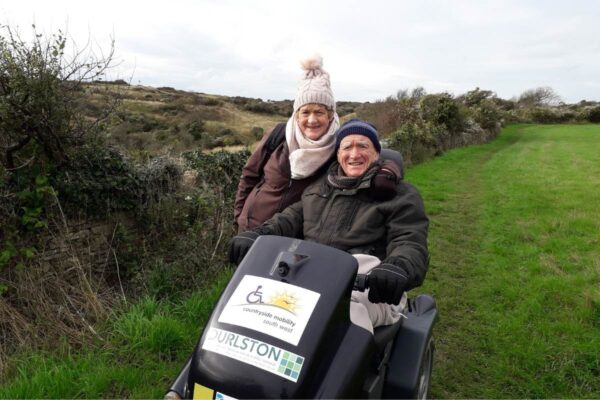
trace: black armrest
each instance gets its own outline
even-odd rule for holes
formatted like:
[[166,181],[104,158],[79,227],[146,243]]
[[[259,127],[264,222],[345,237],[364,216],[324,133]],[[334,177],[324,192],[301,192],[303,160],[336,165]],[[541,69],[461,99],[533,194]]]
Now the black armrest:
[[384,159],[393,161],[398,165],[400,169],[401,177],[404,177],[404,168],[403,159],[401,153],[395,150],[390,149],[386,148],[382,148],[380,155],[380,157]]

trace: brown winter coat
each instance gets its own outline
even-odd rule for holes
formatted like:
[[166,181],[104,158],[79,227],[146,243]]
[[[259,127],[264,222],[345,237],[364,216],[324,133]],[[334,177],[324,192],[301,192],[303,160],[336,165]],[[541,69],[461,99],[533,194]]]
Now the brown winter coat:
[[312,183],[326,171],[333,158],[329,161],[312,176],[304,179],[291,179],[291,173],[288,147],[285,140],[273,151],[270,157],[266,159],[267,151],[265,144],[273,130],[265,134],[248,160],[242,171],[236,195],[234,210],[234,221],[240,232],[254,228],[295,202],[299,200],[302,193],[307,186]]
[[[371,179],[375,172],[366,173],[356,189],[341,189],[333,187],[328,181],[326,175],[307,188],[302,195],[301,200],[275,216],[256,230],[262,234],[271,234],[283,236],[301,238],[327,245],[355,254],[359,253],[373,255],[380,259],[393,258],[394,262],[407,272],[409,279],[409,289],[421,285],[426,273],[428,262],[427,238],[428,222],[421,196],[413,186],[401,180],[397,187],[397,194],[391,199],[384,201],[374,200],[371,186]],[[338,165],[336,161],[330,168],[334,170]]]

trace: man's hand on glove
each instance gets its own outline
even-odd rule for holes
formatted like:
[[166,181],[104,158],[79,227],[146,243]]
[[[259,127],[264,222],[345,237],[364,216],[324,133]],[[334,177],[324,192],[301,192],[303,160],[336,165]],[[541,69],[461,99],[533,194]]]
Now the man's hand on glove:
[[234,237],[230,240],[229,245],[229,249],[228,253],[229,257],[229,261],[237,265],[239,265],[243,259],[246,254],[249,250],[258,236],[260,236],[257,232],[251,231],[245,231]]
[[372,269],[369,274],[369,291],[368,298],[371,303],[385,303],[397,305],[399,304],[403,294],[408,285],[408,279],[404,270],[400,266],[384,262]]

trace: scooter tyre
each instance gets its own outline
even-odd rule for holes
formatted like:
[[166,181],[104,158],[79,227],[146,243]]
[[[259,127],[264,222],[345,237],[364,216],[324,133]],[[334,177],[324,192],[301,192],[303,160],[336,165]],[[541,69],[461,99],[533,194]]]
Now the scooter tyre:
[[415,397],[417,399],[421,399],[423,400],[428,398],[428,396],[431,384],[431,379],[433,364],[433,357],[435,349],[435,345],[434,340],[432,336],[429,336],[427,344],[425,350],[425,354],[422,362],[419,368],[419,379],[418,390]]

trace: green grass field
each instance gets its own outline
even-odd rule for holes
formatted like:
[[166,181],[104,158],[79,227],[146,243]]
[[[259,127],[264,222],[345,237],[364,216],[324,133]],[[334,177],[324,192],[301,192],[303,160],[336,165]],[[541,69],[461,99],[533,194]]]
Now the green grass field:
[[431,219],[430,241],[432,262],[423,291],[433,293],[437,299],[441,318],[435,332],[438,348],[433,379],[432,396],[441,398],[600,398],[600,195],[600,125],[578,125],[546,126],[532,125],[506,127],[498,140],[487,145],[457,150],[409,171],[408,176],[422,191]]
[[[440,398],[600,398],[600,176],[600,125],[565,125],[555,126],[523,125],[506,127],[499,138],[490,144],[460,149],[409,170],[406,178],[421,190],[431,221],[430,239],[431,265],[425,285],[417,291],[432,293],[438,301],[440,320],[434,331],[437,345],[431,396]],[[213,304],[229,275],[225,271],[217,280],[213,289],[201,292],[177,304],[168,304],[146,299],[115,318],[99,330],[104,340],[92,347],[77,351],[60,345],[51,353],[23,354],[11,362],[12,372],[0,390],[1,398],[89,398],[108,397],[159,398],[187,357]]]

